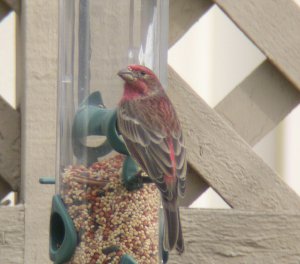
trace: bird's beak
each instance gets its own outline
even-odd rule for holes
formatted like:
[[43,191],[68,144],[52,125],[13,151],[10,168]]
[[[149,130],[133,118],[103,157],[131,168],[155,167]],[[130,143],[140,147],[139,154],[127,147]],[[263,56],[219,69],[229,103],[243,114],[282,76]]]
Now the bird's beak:
[[128,81],[130,82],[134,81],[135,77],[134,77],[132,72],[126,68],[127,69],[123,69],[118,72],[118,74],[124,81]]

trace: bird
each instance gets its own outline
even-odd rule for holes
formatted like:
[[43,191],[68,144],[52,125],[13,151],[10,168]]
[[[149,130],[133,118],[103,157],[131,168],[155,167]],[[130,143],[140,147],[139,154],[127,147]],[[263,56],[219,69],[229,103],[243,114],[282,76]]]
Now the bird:
[[186,182],[186,172],[187,168],[186,153],[182,129],[176,112],[162,85],[157,77],[152,70],[144,66],[136,64],[131,64],[118,72],[118,76],[124,80],[124,88],[122,97],[117,108],[117,128],[122,136],[130,155],[155,184],[160,191],[164,216],[164,235],[163,244],[164,250],[169,251],[175,248],[180,253],[184,253],[184,243],[179,212],[178,197],[184,197]]

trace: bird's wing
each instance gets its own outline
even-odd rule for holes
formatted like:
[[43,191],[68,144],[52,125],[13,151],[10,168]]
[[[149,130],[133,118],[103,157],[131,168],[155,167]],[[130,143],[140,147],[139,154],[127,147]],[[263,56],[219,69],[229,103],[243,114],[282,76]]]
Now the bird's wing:
[[[185,154],[186,150],[185,149],[181,130],[168,135],[161,127],[158,127],[159,122],[153,122],[153,116],[146,114],[143,110],[137,111],[131,104],[126,104],[118,108],[118,127],[123,137],[129,151],[131,155],[154,181],[166,199],[170,200],[173,198],[174,192],[178,190],[179,195],[183,196],[185,188],[186,162]],[[169,176],[170,181],[166,181],[165,176]]]

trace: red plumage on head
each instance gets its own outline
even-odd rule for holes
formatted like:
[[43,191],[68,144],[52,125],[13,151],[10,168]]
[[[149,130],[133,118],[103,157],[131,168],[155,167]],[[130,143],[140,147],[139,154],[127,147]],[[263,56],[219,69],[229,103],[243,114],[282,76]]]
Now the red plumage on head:
[[124,101],[131,100],[135,98],[147,96],[155,92],[163,90],[162,86],[154,72],[148,68],[141,65],[133,64],[122,70],[117,74],[125,81],[124,88],[124,93],[122,99]]
[[131,64],[133,65],[130,65],[126,68],[133,70],[131,71],[144,72],[150,76],[155,77],[157,80],[157,78],[153,71],[150,69],[144,66],[136,64]]

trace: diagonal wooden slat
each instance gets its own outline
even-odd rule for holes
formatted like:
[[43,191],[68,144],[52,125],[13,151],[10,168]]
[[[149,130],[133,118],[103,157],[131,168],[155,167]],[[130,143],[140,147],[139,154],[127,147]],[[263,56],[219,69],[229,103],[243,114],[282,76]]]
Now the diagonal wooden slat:
[[[281,73],[268,61],[264,63],[247,78],[227,97],[215,108],[235,129],[250,145],[254,145],[271,130],[298,104],[298,94],[291,83],[287,81]],[[184,29],[188,30],[199,18],[202,15],[208,10],[211,5],[208,1],[184,1],[174,0],[170,2],[170,46],[185,33]],[[206,182],[193,178],[197,176],[197,171],[193,170],[194,173],[190,174],[187,183],[187,189],[194,190],[199,188],[199,192],[190,192],[182,203],[185,207],[190,204],[202,193],[209,187]],[[268,104],[264,104],[259,98],[259,96],[267,97],[266,87],[277,95],[276,100],[272,100],[275,95],[269,96]],[[246,101],[239,105],[242,109],[238,111],[234,112],[233,103],[236,97],[240,102],[242,97]],[[245,94],[251,92],[257,100],[253,102],[250,97]],[[246,118],[241,118],[238,112],[247,113]],[[255,122],[247,122],[255,117]],[[257,115],[259,112],[263,114],[262,116]],[[278,97],[282,94],[282,98]],[[258,86],[262,89],[257,89]]]
[[188,159],[191,165],[202,175],[206,182],[218,192],[231,207],[240,209],[271,210],[298,210],[300,207],[300,199],[295,192],[290,189],[251,149],[243,139],[212,109],[184,82],[172,68],[169,68],[169,86],[168,93],[177,110],[184,129],[188,154]]
[[20,186],[20,114],[7,103],[4,99],[0,97],[0,174],[3,179],[10,185],[13,190],[18,190]]
[[265,54],[283,73],[287,78],[293,82],[298,89],[300,89],[300,32],[300,7],[295,1],[253,0],[244,1],[236,0],[214,0],[235,23]]
[[294,109],[300,102],[300,93],[269,61],[265,61],[239,85],[230,93],[214,108],[239,134],[243,138],[252,146],[253,146],[269,132],[278,125],[278,123]]
[[[209,0],[184,0],[186,1],[178,0],[169,0],[169,47],[173,46],[188,30],[191,26],[199,20],[202,15],[204,15],[213,4],[213,2]],[[199,195],[206,191],[209,187],[207,183],[200,177],[199,178],[199,173],[188,164],[188,169],[189,171],[186,185],[189,192],[186,192],[185,199],[181,201],[182,206],[187,206],[197,199]]]
[[254,263],[258,264],[269,263],[278,263],[285,264],[300,263],[300,213],[294,213],[289,214],[281,213],[270,213],[233,210],[211,210],[187,209],[181,208],[181,216],[186,249],[185,253],[180,256],[173,252],[168,263],[173,264],[180,263],[199,264],[224,263],[229,264]]
[[[294,87],[270,62],[266,61],[261,65],[214,108],[252,147],[271,130],[299,103],[299,93]],[[193,202],[204,192],[210,187],[205,181],[198,179],[200,175],[197,175],[197,170],[193,170],[193,173],[188,173],[187,186],[188,191],[184,200],[180,201],[182,206],[188,206]],[[261,100],[263,97],[266,101]]]
[[185,1],[179,0],[170,0],[169,3],[169,47],[175,44],[175,42],[179,40],[194,23],[199,20],[199,19],[214,3],[210,0],[183,0]]
[[[269,61],[265,61],[215,107],[215,109],[239,134],[249,144],[253,146],[259,141],[281,121],[293,108],[299,104],[300,100],[300,93]],[[183,206],[188,206],[209,187],[204,181],[195,180],[194,177],[199,177],[195,171],[193,174],[188,173],[187,187],[190,191],[185,200],[181,202]],[[200,191],[194,192],[198,187]]]
[[187,207],[193,203],[197,198],[209,188],[209,185],[205,182],[203,178],[197,169],[193,168],[193,166],[188,161],[188,166],[186,182],[186,190],[185,194],[184,199],[180,199],[180,206],[183,206]]

